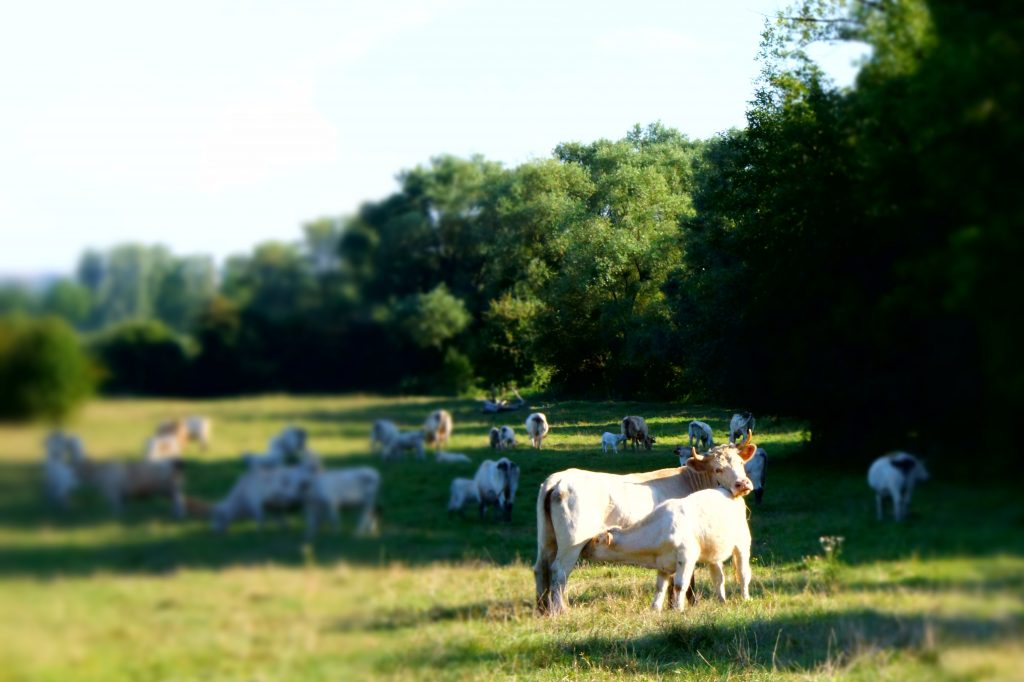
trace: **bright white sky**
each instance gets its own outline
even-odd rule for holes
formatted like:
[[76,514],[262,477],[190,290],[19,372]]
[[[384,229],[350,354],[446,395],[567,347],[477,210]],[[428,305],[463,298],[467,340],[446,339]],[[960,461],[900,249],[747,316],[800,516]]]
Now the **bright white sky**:
[[[744,113],[758,69],[755,59],[763,24],[786,0],[630,0],[520,0],[513,2],[450,0],[301,1],[181,0],[171,3],[102,0],[55,2],[9,2],[0,27],[0,275],[23,275],[72,270],[82,249],[130,241],[165,244],[178,253],[212,253],[220,259],[268,239],[297,240],[301,223],[322,216],[352,213],[363,200],[381,198],[396,189],[395,174],[441,153],[480,154],[511,166],[548,155],[558,142],[621,138],[634,124],[660,121],[698,139],[745,123]],[[833,50],[821,59],[841,84],[852,79],[851,50]]]

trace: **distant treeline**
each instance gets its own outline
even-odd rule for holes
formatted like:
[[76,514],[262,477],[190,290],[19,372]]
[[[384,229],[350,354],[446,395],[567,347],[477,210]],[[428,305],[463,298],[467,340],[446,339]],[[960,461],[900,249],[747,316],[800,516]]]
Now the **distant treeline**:
[[[105,386],[112,391],[209,395],[255,391],[395,390],[445,392],[512,384],[546,389],[558,395],[618,398],[704,398],[765,414],[788,414],[809,419],[816,439],[837,447],[924,442],[951,450],[975,439],[975,428],[994,438],[1024,394],[1017,344],[1007,331],[1019,312],[1024,213],[1018,170],[1024,155],[1024,79],[1017,65],[1024,50],[1021,13],[1014,3],[885,0],[868,2],[800,2],[767,27],[762,48],[763,71],[743,129],[698,142],[658,124],[635,128],[620,140],[561,144],[551,158],[508,169],[482,158],[439,157],[400,176],[400,190],[349,217],[308,223],[301,244],[267,243],[228,261],[218,274],[207,257],[179,258],[160,248],[129,246],[83,256],[76,275],[33,299],[7,290],[0,305],[61,315],[81,330],[108,373]],[[862,40],[873,47],[853,89],[835,88],[804,53],[807,44],[820,40]]]

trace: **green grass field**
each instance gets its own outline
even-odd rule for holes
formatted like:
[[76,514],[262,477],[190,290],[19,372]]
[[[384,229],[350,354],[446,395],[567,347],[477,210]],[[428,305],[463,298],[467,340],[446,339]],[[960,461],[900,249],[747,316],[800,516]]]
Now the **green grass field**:
[[[383,474],[381,535],[373,539],[353,539],[351,515],[341,536],[325,530],[311,547],[303,545],[300,519],[259,530],[245,522],[216,537],[202,520],[172,521],[165,501],[136,503],[116,522],[92,493],[80,494],[68,513],[47,509],[39,492],[42,428],[0,427],[0,680],[258,680],[663,678],[920,680],[1022,679],[1024,664],[1024,512],[1011,473],[1002,481],[974,480],[967,459],[961,471],[935,470],[918,492],[906,524],[878,523],[864,473],[873,453],[842,467],[803,455],[801,424],[761,420],[756,440],[770,455],[765,504],[751,509],[754,550],[753,600],[738,602],[730,575],[725,605],[711,599],[707,569],[698,569],[698,589],[706,598],[685,614],[648,612],[655,578],[648,570],[585,564],[569,578],[571,612],[555,619],[533,614],[536,488],[547,474],[571,466],[621,473],[671,466],[690,418],[708,420],[723,441],[729,412],[695,405],[577,402],[539,404],[553,425],[542,452],[520,446],[511,456],[523,470],[512,522],[446,517],[448,483],[454,476],[471,476],[474,467],[410,461],[381,465],[368,451],[371,420],[385,416],[413,428],[437,405],[453,410],[456,430],[449,450],[467,453],[477,462],[492,455],[485,435],[492,424],[511,423],[521,435],[525,411],[485,418],[471,401],[353,397],[271,397],[198,402],[108,400],[93,402],[71,425],[95,458],[138,458],[146,436],[161,419],[200,412],[214,418],[213,444],[208,454],[189,449],[188,494],[211,500],[223,495],[241,470],[239,452],[260,450],[284,424],[301,424],[329,466],[374,463]],[[598,441],[626,413],[645,415],[659,441],[651,453],[602,455]],[[839,558],[825,558],[818,538],[829,534],[846,538]]]

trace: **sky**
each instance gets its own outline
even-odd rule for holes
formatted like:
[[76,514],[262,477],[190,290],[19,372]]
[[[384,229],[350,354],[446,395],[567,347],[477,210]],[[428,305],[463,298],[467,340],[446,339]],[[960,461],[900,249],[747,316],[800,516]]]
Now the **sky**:
[[[743,125],[759,67],[755,59],[765,20],[786,4],[783,0],[660,1],[523,0],[513,3],[459,0],[292,1],[52,2],[42,0],[6,6],[0,28],[0,276],[24,277],[72,271],[82,251],[126,242],[161,243],[180,254],[213,254],[219,261],[265,240],[297,240],[304,221],[354,213],[363,201],[382,198],[396,189],[395,175],[441,154],[482,155],[510,167],[547,156],[561,142],[621,138],[633,125],[659,121],[697,139]],[[841,85],[852,81],[857,48],[823,46],[819,60]]]

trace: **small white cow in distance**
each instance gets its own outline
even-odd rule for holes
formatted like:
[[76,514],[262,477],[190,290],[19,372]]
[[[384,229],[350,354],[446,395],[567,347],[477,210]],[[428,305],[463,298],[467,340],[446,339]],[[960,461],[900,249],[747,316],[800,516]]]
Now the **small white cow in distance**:
[[185,419],[174,419],[160,423],[154,431],[154,438],[171,437],[178,441],[179,450],[183,450],[188,441],[194,441],[199,443],[203,451],[207,451],[212,431],[212,422],[210,418],[198,415],[192,415]]
[[414,451],[418,460],[425,460],[425,454],[424,447],[425,435],[421,429],[416,431],[401,432],[387,443],[381,453],[382,459],[387,460],[395,458],[405,451],[411,450]]
[[170,459],[177,459],[182,457],[182,451],[181,442],[176,435],[154,435],[146,440],[144,451],[144,460],[151,462],[160,461]]
[[517,444],[514,429],[510,426],[506,425],[501,427],[492,427],[489,434],[489,439],[492,449],[502,450],[514,448]]
[[685,498],[669,500],[659,505],[646,517],[628,528],[612,527],[595,537],[583,554],[594,560],[623,563],[656,569],[657,573],[656,594],[651,608],[657,611],[662,609],[670,581],[674,584],[670,606],[683,611],[687,600],[678,598],[682,589],[690,584],[696,564],[700,561],[710,565],[717,595],[720,601],[725,601],[725,592],[723,564],[731,555],[743,600],[749,599],[751,537],[746,516],[747,508],[742,498],[754,487],[748,479],[730,491],[720,487],[695,492]]
[[437,451],[435,457],[436,462],[441,463],[456,463],[471,464],[472,462],[471,458],[462,453],[454,453],[443,451]]
[[204,452],[208,449],[210,440],[212,435],[212,420],[208,417],[197,415],[189,416],[185,421],[188,440],[198,442]]
[[869,467],[868,482],[876,494],[877,517],[880,522],[883,518],[883,497],[888,496],[893,500],[893,513],[895,521],[901,521],[906,518],[907,511],[915,484],[929,479],[929,474],[923,462],[914,456],[902,451],[896,451],[879,458]]
[[52,431],[44,441],[45,456],[43,466],[43,478],[44,492],[48,500],[60,508],[66,508],[70,494],[78,487],[79,482],[71,463],[84,458],[84,450],[78,437],[65,434],[59,431]]
[[505,521],[511,521],[512,509],[518,486],[520,472],[518,465],[507,458],[503,457],[497,461],[485,460],[480,464],[474,477],[481,520],[485,518],[487,506],[494,506],[503,510]]
[[730,423],[729,443],[735,443],[737,438],[743,437],[749,429],[752,433],[755,429],[756,421],[752,413],[747,412],[733,414]]
[[604,432],[602,435],[602,443],[601,441],[602,452],[607,453],[609,449],[613,452],[618,452],[618,445],[626,440],[626,436],[623,434],[616,434],[609,432]]
[[438,450],[447,445],[451,436],[453,429],[453,422],[452,415],[447,410],[439,409],[430,413],[425,420],[422,428],[426,443],[432,445]]
[[536,449],[541,449],[541,445],[549,430],[548,422],[544,414],[539,412],[530,414],[525,422],[526,430],[532,445]]
[[463,508],[467,502],[480,503],[476,480],[465,478],[454,478],[450,485],[450,494],[448,508],[449,517],[456,513],[462,514]]
[[379,449],[383,452],[388,446],[391,441],[399,435],[399,428],[395,423],[389,420],[381,419],[375,421],[371,429],[370,444],[371,453]]
[[690,422],[688,427],[689,445],[692,449],[695,443],[703,449],[709,449],[714,446],[713,435],[713,431],[707,423],[695,420]]
[[356,531],[356,535],[366,535],[375,533],[377,529],[376,511],[381,479],[380,473],[372,467],[363,466],[320,471],[313,477],[305,497],[306,527],[306,540],[311,540],[315,537],[319,520],[325,515],[335,531],[340,531],[339,509],[352,508],[360,510],[360,517]]
[[250,517],[261,527],[267,511],[281,513],[302,508],[317,471],[316,467],[305,464],[297,466],[254,466],[242,474],[225,497],[211,508],[211,528],[217,532],[224,532],[233,521]]

